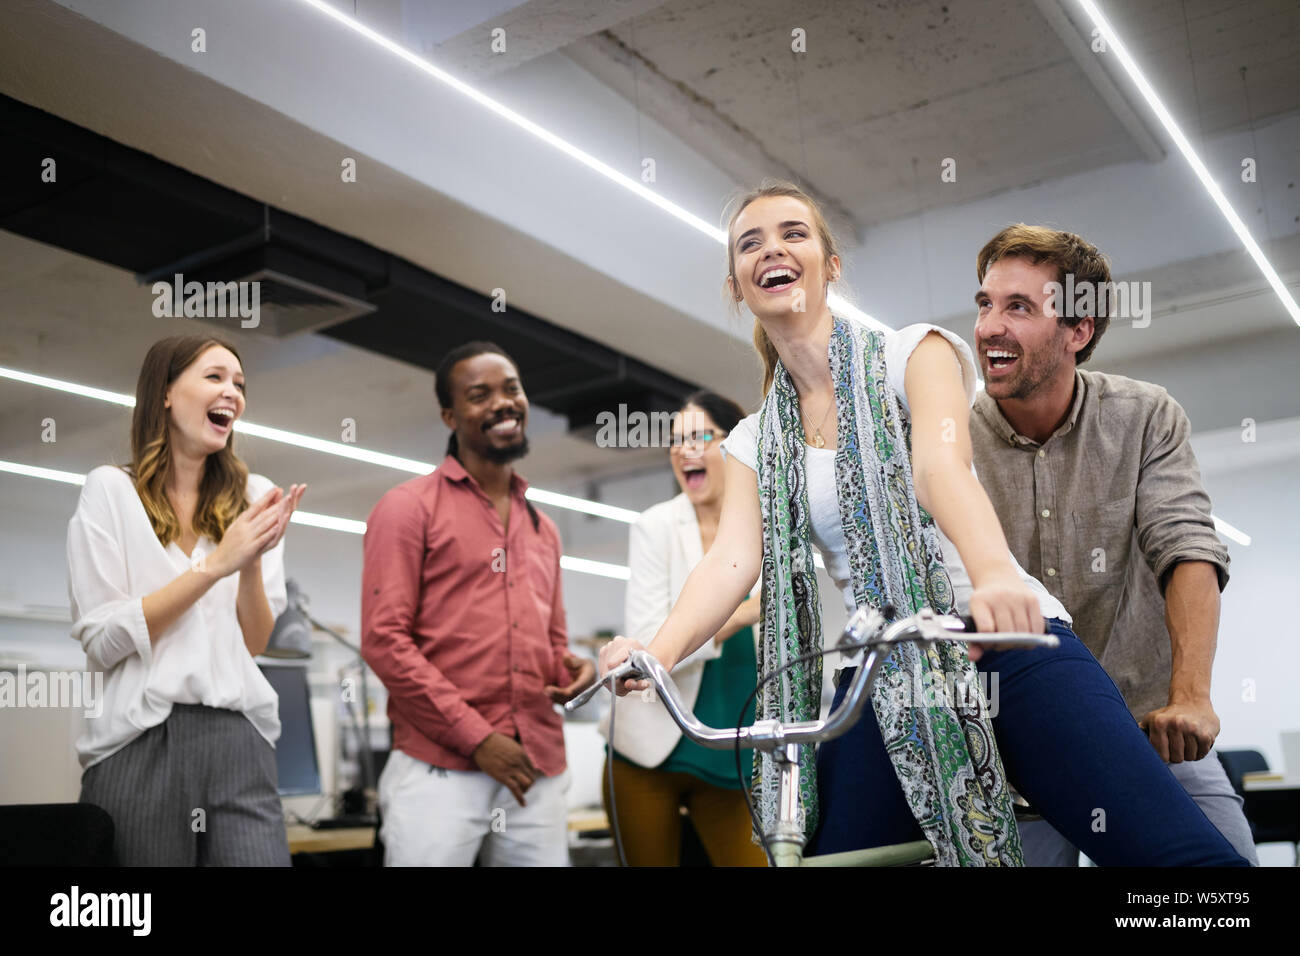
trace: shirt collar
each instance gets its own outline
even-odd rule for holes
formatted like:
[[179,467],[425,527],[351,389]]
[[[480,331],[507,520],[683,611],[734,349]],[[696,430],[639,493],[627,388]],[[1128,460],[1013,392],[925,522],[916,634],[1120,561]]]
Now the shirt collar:
[[[468,472],[458,458],[448,454],[438,467],[437,472],[442,475],[446,480],[463,483],[467,482],[481,491],[477,482]],[[511,494],[523,496],[529,486],[527,480],[516,470],[512,470],[511,481]]]
[[1053,437],[1066,434],[1076,426],[1086,396],[1087,388],[1086,380],[1080,370],[1075,368],[1075,384],[1074,395],[1070,411],[1065,422],[1058,428]]
[[[1019,435],[1005,417],[997,403],[986,391],[981,391],[976,398],[976,408],[994,430],[998,436],[1013,446],[1036,447],[1039,443],[1025,436]],[[1087,388],[1086,382],[1080,370],[1076,368],[1074,394],[1069,413],[1066,419],[1050,438],[1060,437],[1070,432],[1075,427],[1085,399]]]

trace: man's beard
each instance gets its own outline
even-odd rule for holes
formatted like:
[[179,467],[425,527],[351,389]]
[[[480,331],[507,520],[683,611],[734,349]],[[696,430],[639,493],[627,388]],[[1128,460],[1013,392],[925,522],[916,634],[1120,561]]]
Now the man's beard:
[[[993,382],[988,379],[988,370],[985,370],[986,381],[985,386],[986,392],[992,384],[1000,394],[989,393],[993,398],[1005,400],[1009,399],[1022,400],[1030,398],[1055,375],[1058,365],[1049,358],[1047,350],[1031,358],[1029,353],[1022,351],[1021,358],[1022,368],[1014,378],[1008,381]],[[1063,333],[1058,333],[1057,338],[1049,348],[1054,349],[1065,339]]]
[[1047,381],[1051,378],[1054,368],[1048,368],[1043,363],[1036,363],[1025,366],[1012,382],[996,383],[1010,389],[1005,394],[997,397],[1011,399],[1028,399]]
[[516,444],[500,447],[489,444],[483,451],[483,457],[496,464],[506,464],[524,457],[529,453],[528,439],[525,434]]

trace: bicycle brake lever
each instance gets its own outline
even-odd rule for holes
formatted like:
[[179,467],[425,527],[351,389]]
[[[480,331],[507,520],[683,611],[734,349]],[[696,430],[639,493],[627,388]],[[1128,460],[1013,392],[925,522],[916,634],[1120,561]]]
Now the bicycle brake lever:
[[886,623],[886,618],[876,609],[865,605],[857,608],[847,621],[837,644],[837,649],[842,653],[850,653],[866,647]]
[[572,713],[586,704],[604,687],[609,686],[612,692],[613,682],[641,674],[640,670],[633,665],[631,661],[627,660],[617,665],[591,685],[564,705],[566,713]]

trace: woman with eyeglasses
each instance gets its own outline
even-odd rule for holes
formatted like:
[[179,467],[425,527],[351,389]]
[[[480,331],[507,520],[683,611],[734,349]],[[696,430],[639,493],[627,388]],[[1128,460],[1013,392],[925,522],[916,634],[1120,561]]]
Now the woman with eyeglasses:
[[[660,702],[648,694],[634,694],[616,701],[615,737],[606,758],[613,763],[614,801],[610,800],[608,766],[604,778],[604,807],[612,820],[616,807],[624,855],[629,866],[679,866],[684,806],[713,866],[763,866],[763,852],[750,841],[751,823],[743,792],[753,770],[749,751],[742,754],[742,777],[738,775],[733,751],[708,750],[686,739]],[[722,509],[725,470],[720,445],[745,413],[733,401],[702,390],[690,396],[674,419],[670,460],[681,494],[646,511],[631,529],[625,613],[626,635],[648,642],[664,622],[690,572],[713,543]],[[758,598],[745,599],[708,641],[680,662],[672,672],[686,706],[709,726],[734,726],[756,682],[755,626],[759,613]],[[742,722],[753,721],[754,706],[751,700]]]

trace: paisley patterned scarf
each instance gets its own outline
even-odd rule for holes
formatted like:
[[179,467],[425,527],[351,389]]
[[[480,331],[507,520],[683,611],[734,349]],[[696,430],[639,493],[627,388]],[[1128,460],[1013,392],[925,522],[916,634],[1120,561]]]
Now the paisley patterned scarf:
[[[891,604],[899,615],[909,615],[927,606],[940,613],[951,611],[954,600],[932,517],[919,506],[912,483],[909,423],[886,376],[883,335],[837,316],[828,352],[837,408],[836,486],[855,603],[879,608]],[[925,647],[906,643],[896,646],[874,685],[872,704],[900,786],[940,865],[1022,865],[1019,841],[1007,784],[985,706],[954,708],[943,693],[912,701],[911,687],[978,688],[977,675],[961,644],[942,643]],[[762,606],[763,622],[759,669],[763,674],[822,646],[819,597],[812,548],[803,434],[797,392],[780,363],[759,415],[758,479],[763,520]],[[814,720],[820,715],[822,658],[792,667],[783,679],[766,684],[758,700],[757,719]],[[768,753],[755,761],[753,787],[762,823],[769,832],[776,819],[779,772]],[[817,826],[818,798],[813,748],[803,747],[799,783],[803,832],[810,835]]]

